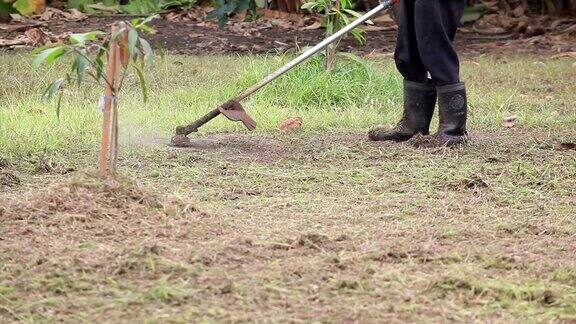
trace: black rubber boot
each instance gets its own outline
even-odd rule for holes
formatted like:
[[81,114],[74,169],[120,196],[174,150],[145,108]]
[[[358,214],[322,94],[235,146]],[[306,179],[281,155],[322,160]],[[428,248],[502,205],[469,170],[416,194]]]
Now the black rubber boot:
[[437,87],[439,111],[439,126],[438,130],[435,134],[425,137],[420,140],[415,139],[414,145],[419,146],[434,147],[445,146],[449,147],[468,142],[469,137],[466,129],[467,113],[467,99],[465,85],[463,82],[449,85]]
[[399,142],[408,140],[417,134],[428,135],[430,123],[432,118],[436,101],[436,87],[432,84],[418,83],[404,80],[404,111],[401,119],[394,128],[377,127],[369,131],[369,139],[373,141],[394,141]]

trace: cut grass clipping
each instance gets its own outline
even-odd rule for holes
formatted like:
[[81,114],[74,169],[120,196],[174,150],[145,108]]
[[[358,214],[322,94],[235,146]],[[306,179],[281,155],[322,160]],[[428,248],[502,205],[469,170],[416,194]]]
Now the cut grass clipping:
[[10,202],[0,207],[0,214],[4,219],[19,220],[31,222],[53,218],[54,222],[61,221],[62,226],[77,221],[88,223],[97,219],[108,219],[113,222],[122,219],[140,218],[150,216],[173,217],[196,211],[192,206],[184,204],[179,198],[169,197],[163,197],[143,187],[135,181],[121,176],[104,178],[97,176],[95,172],[88,171],[78,173],[70,179],[62,182],[56,182],[46,189],[37,192],[26,199]]

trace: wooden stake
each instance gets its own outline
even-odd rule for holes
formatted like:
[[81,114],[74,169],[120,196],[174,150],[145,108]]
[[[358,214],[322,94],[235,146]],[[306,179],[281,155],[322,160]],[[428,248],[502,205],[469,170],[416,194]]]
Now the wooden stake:
[[[118,158],[118,134],[119,130],[117,101],[115,100],[111,106],[111,134],[108,169],[113,175],[116,171],[116,167]],[[120,33],[118,37],[117,48],[116,73],[118,73],[123,68],[127,68],[129,56],[127,55],[128,37],[129,30],[125,22],[119,22],[118,26]]]
[[[118,47],[116,39],[112,38],[108,50],[107,68],[106,77],[106,85],[104,101],[103,113],[102,136],[99,160],[99,172],[102,177],[109,171],[113,171],[114,170],[109,170],[108,165],[110,149],[111,131],[112,127],[111,122],[112,107],[115,106],[116,96],[115,84],[118,65],[117,63],[118,59]],[[111,29],[111,34],[112,36],[116,35],[118,28],[115,24]]]
[[114,102],[111,107],[111,130],[110,151],[110,155],[108,163],[108,169],[111,174],[115,174],[116,170],[116,166],[118,157],[118,111],[116,102]]

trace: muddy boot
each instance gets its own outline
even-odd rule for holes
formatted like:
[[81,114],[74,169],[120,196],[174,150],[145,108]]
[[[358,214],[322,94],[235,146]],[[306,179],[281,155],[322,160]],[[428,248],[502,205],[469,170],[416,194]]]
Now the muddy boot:
[[432,118],[436,101],[436,90],[433,84],[427,84],[408,81],[404,81],[404,111],[401,119],[394,128],[381,127],[377,127],[369,131],[369,139],[373,141],[394,141],[399,142],[408,140],[417,134],[428,135],[430,122]]
[[435,134],[418,139],[415,138],[412,144],[418,147],[434,147],[445,146],[449,147],[464,143],[468,141],[468,134],[466,130],[467,110],[467,97],[464,83],[458,83],[449,85],[437,87],[439,111],[439,126],[438,130]]

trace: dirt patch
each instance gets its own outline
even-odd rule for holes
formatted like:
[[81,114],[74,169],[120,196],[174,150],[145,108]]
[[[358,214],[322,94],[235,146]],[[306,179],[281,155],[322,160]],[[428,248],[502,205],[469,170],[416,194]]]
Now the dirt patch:
[[[428,148],[415,148],[408,143],[374,142],[368,140],[367,132],[343,129],[337,132],[325,132],[308,136],[302,136],[299,132],[294,133],[272,132],[274,133],[246,132],[228,133],[224,132],[212,133],[194,133],[189,136],[192,144],[189,148],[167,148],[168,152],[174,157],[186,158],[192,163],[208,158],[242,162],[253,161],[269,164],[289,160],[301,160],[309,162],[319,161],[336,151],[342,150],[349,154],[359,155],[363,154],[366,159],[370,159],[375,148],[392,148],[401,150],[392,150],[387,159],[393,159],[404,151],[408,153],[421,152],[432,155],[445,154],[448,150],[444,147]],[[509,157],[495,156],[486,157],[484,162],[491,163],[507,162],[522,146],[517,145],[535,145],[551,155],[560,141],[547,137],[546,133],[536,134],[529,130],[516,130],[513,137],[506,133],[494,133],[478,131],[470,132],[470,143],[451,149],[455,152],[466,150],[487,149],[491,147],[493,151],[505,154]],[[466,189],[486,188],[488,184],[473,175],[470,179],[461,179],[453,188]],[[572,135],[567,133],[558,135],[559,138]]]
[[[243,28],[237,28],[238,23],[228,26],[224,29],[219,29],[213,21],[204,22],[158,19],[153,22],[154,27],[158,32],[150,38],[158,46],[173,53],[194,54],[241,53],[273,53],[291,51],[316,44],[324,38],[324,31],[320,29],[311,30],[305,29],[295,29],[271,25],[263,28],[261,23],[243,23]],[[517,51],[545,53],[557,52],[554,48],[555,37],[539,38],[533,42],[517,41],[518,36],[510,35],[500,35],[494,36],[484,35],[473,31],[469,28],[463,28],[457,36],[456,45],[465,53],[470,55],[489,52],[508,51]],[[342,41],[341,50],[362,54],[389,55],[394,51],[396,36],[395,28],[381,28],[384,30],[372,31],[366,31],[366,44],[360,45],[353,39],[347,38]],[[82,32],[94,30],[106,30],[114,21],[131,19],[131,16],[109,16],[103,17],[92,16],[81,22],[53,20],[43,27],[50,34],[59,35],[74,32]],[[12,31],[0,30],[0,38],[12,39],[20,35],[22,31]],[[557,42],[566,43],[566,38]]]
[[267,134],[226,133],[209,133],[201,135],[190,134],[191,146],[184,148],[169,148],[176,154],[188,152],[202,152],[204,156],[216,156],[229,155],[231,159],[244,161],[249,160],[265,162],[276,162],[287,155],[286,150],[292,149],[286,146],[284,142],[273,135]]

